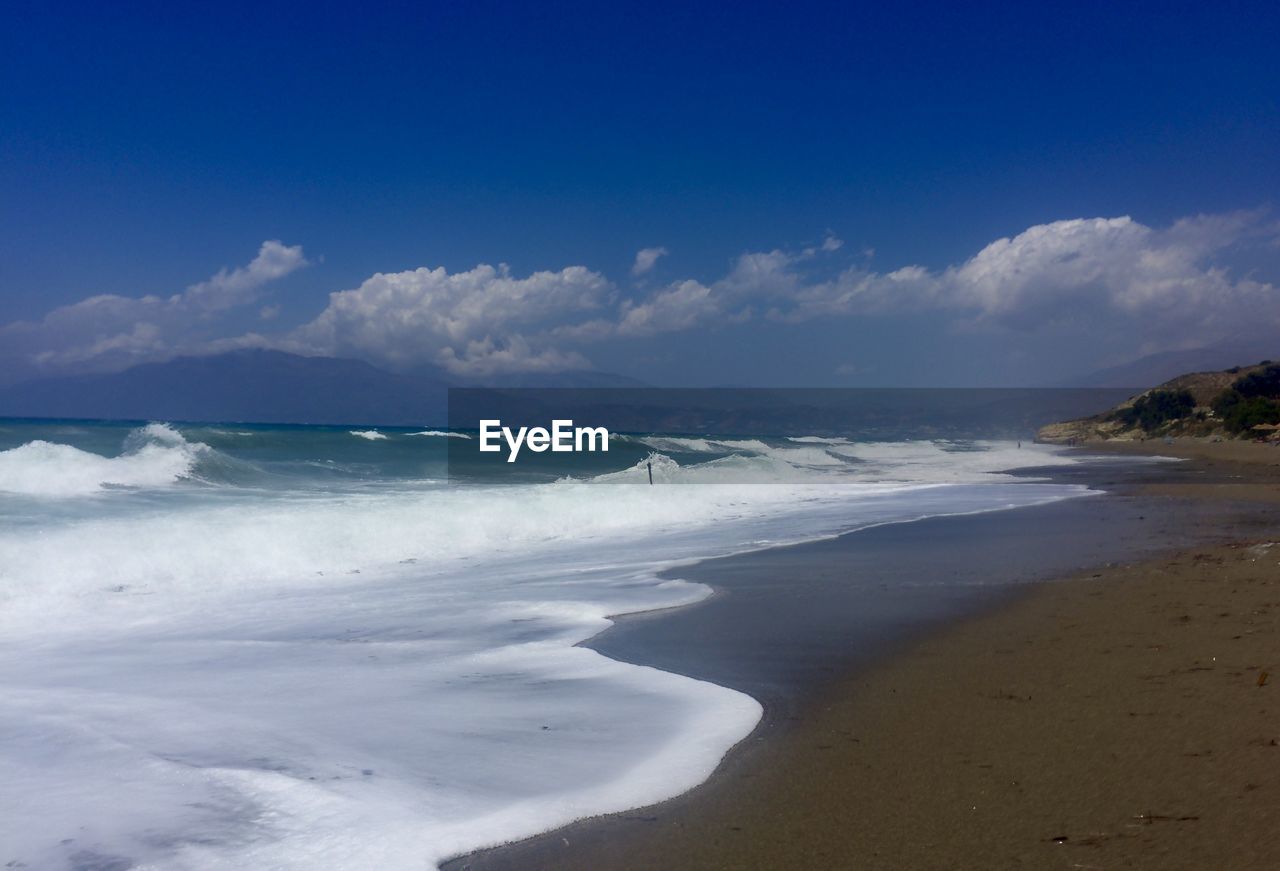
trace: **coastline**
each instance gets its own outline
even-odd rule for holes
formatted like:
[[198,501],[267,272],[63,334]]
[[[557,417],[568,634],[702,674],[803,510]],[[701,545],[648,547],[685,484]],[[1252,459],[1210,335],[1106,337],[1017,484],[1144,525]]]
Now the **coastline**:
[[[1187,547],[1200,548],[1194,567],[1231,559],[1233,538],[1257,536],[1280,525],[1271,487],[1258,487],[1258,479],[1280,480],[1280,453],[1209,451],[1184,464],[1088,464],[1052,477],[1104,487],[1108,495],[984,515],[935,518],[853,532],[836,539],[712,560],[677,572],[680,577],[711,583],[722,594],[693,608],[624,618],[589,645],[612,657],[685,673],[748,692],[765,704],[765,719],[701,787],[657,806],[582,821],[535,838],[451,860],[447,869],[705,867],[770,867],[791,862],[870,867],[992,867],[997,844],[974,839],[977,832],[999,833],[999,823],[963,814],[951,821],[933,802],[941,793],[962,791],[1002,765],[997,759],[957,770],[945,753],[964,735],[988,732],[1022,690],[961,699],[976,680],[998,681],[999,667],[1013,668],[1033,699],[1062,659],[1078,662],[1081,676],[1097,672],[1058,634],[1033,647],[1039,659],[1019,665],[1030,653],[993,652],[992,639],[1013,633],[1046,635],[1058,622],[1049,617],[1073,603],[1108,603],[1102,612],[1080,616],[1079,625],[1089,626],[1118,611],[1115,590],[1139,590],[1141,580],[1167,576]],[[860,622],[856,638],[836,631],[849,604],[830,592],[852,594],[861,610],[882,604],[893,619]],[[1045,777],[1077,768],[1079,747],[1041,723],[1039,733],[1069,744],[1058,762],[1039,757]],[[1057,860],[1009,834],[1019,851],[994,866],[1052,867]],[[872,565],[882,577],[887,564],[896,572],[870,586],[848,581]],[[1113,850],[1119,841],[1086,834],[1083,822],[1074,837]],[[951,576],[945,586],[918,582],[941,564]],[[1169,454],[1168,446],[1146,443],[1116,452]],[[1017,736],[1004,735],[999,750],[1018,745]],[[1020,806],[1023,829],[1035,818]],[[948,663],[955,673],[938,674],[937,664]]]

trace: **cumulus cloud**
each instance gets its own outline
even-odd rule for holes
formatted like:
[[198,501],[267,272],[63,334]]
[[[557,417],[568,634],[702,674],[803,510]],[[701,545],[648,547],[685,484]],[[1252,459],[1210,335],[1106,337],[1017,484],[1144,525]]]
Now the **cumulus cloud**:
[[1164,229],[1151,228],[1128,217],[1066,220],[1033,227],[1015,236],[992,242],[963,264],[919,279],[915,292],[930,305],[952,309],[969,316],[969,323],[1025,331],[1064,328],[1122,331],[1138,340],[1147,351],[1271,335],[1280,325],[1280,290],[1249,275],[1236,276],[1217,259],[1230,249],[1276,232],[1260,221],[1257,212],[1183,219]]
[[721,279],[708,285],[691,279],[674,282],[643,300],[627,300],[622,303],[620,316],[612,330],[601,329],[598,324],[594,332],[598,338],[613,333],[625,336],[640,336],[686,329],[709,323],[732,323],[747,320],[754,314],[754,305],[768,300],[785,298],[798,292],[801,286],[801,276],[793,267],[800,261],[808,258],[808,251],[797,256],[776,250],[743,254],[735,260],[729,272]]
[[[516,276],[507,266],[480,265],[459,273],[436,267],[373,275],[354,288],[332,293],[315,319],[285,333],[218,334],[222,313],[257,301],[259,288],[307,263],[300,248],[267,241],[250,264],[220,273],[171,297],[96,296],[52,312],[42,320],[0,326],[0,353],[42,372],[161,358],[195,348],[206,353],[245,347],[271,347],[303,353],[359,357],[398,370],[431,363],[463,377],[588,368],[590,348],[605,340],[630,340],[764,319],[780,323],[926,313],[961,330],[987,330],[1027,336],[1080,336],[1140,353],[1274,337],[1280,327],[1280,291],[1273,283],[1229,268],[1237,253],[1250,247],[1269,250],[1280,240],[1280,229],[1257,211],[1186,218],[1159,229],[1126,217],[1070,219],[1037,225],[987,244],[963,262],[941,267],[910,265],[879,272],[860,254],[849,255],[834,234],[806,248],[743,253],[716,279],[687,277],[652,287],[641,285],[624,292],[601,273],[580,265]],[[632,274],[647,275],[666,249],[652,247],[638,253]],[[276,316],[276,307],[254,308],[261,324]]]
[[254,301],[258,289],[267,283],[282,277],[307,264],[301,246],[286,246],[275,240],[262,243],[257,255],[248,265],[231,270],[224,268],[210,279],[188,287],[184,293],[170,298],[171,302],[178,303],[193,309],[219,311]]
[[792,323],[827,317],[871,316],[902,312],[943,311],[965,326],[1028,332],[1063,327],[1136,331],[1148,349],[1223,341],[1239,334],[1257,336],[1280,328],[1280,290],[1251,276],[1237,277],[1216,259],[1232,248],[1260,239],[1272,242],[1280,235],[1255,212],[1188,218],[1159,230],[1126,217],[1063,220],[1031,227],[1015,236],[992,241],[965,262],[938,270],[912,265],[883,273],[856,266],[826,277],[809,272],[814,256],[839,250],[838,239],[795,253],[776,251],[742,255],[723,279],[707,284],[689,280],[674,282],[642,299],[625,300],[611,330],[597,322],[587,336],[644,335],[762,316]]
[[670,252],[664,247],[643,248],[637,252],[631,271],[631,276],[638,277],[651,271],[659,258],[665,256]]
[[544,333],[572,318],[600,309],[612,300],[613,286],[604,276],[579,265],[560,270],[536,272],[524,278],[514,277],[507,266],[481,265],[465,272],[451,273],[442,268],[376,274],[354,289],[333,293],[325,310],[317,318],[293,332],[282,344],[315,353],[355,355],[396,367],[429,361],[458,374],[475,375],[509,371],[542,371],[587,367],[589,362],[579,353],[554,349],[540,340]]
[[181,352],[216,326],[218,314],[256,300],[261,287],[308,264],[300,246],[287,246],[275,240],[263,242],[252,262],[234,269],[223,269],[210,278],[169,297],[150,295],[135,298],[111,294],[94,296],[53,310],[39,321],[19,321],[0,327],[0,351],[10,372],[17,375],[116,368]]

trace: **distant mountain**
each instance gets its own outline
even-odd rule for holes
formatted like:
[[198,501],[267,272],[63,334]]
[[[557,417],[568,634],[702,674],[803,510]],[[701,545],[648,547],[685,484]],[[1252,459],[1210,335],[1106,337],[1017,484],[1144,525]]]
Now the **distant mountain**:
[[302,356],[271,350],[242,350],[212,356],[183,357],[160,363],[142,364],[117,373],[87,375],[31,381],[0,390],[0,416],[233,422],[403,425],[442,424],[446,419],[446,382],[437,376],[392,374],[360,360]]
[[[164,362],[141,364],[120,372],[36,380],[0,389],[0,417],[31,417],[281,423],[416,425],[444,425],[447,420],[447,388],[464,385],[434,367],[423,367],[412,373],[393,373],[356,359],[302,356],[273,350],[241,350],[212,356],[181,357]],[[646,386],[641,382],[624,376],[592,371],[500,375],[474,386],[514,388],[625,388]]]
[[1242,360],[1258,361],[1268,357],[1280,359],[1280,347],[1247,347],[1229,346],[1166,352],[1149,355],[1118,366],[1101,369],[1066,382],[1061,386],[1084,387],[1119,387],[1142,388],[1162,383],[1183,373],[1221,370],[1240,364]]
[[464,386],[514,388],[641,388],[651,386],[642,381],[618,374],[587,370],[578,370],[556,373],[533,373],[521,374],[515,373],[467,382]]

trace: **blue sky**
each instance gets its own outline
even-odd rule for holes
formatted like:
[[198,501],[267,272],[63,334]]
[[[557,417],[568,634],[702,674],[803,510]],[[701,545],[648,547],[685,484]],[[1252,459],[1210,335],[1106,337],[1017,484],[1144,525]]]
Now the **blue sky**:
[[[51,3],[10,9],[0,52],[0,355],[12,378],[121,367],[140,360],[247,345],[361,357],[395,369],[438,365],[460,376],[594,366],[662,383],[865,384],[947,379],[972,384],[1046,381],[1149,353],[1233,341],[1264,342],[1280,325],[1276,193],[1280,186],[1280,14],[1267,4],[589,4],[541,3],[212,5]],[[634,273],[640,250],[653,250],[651,268]]]

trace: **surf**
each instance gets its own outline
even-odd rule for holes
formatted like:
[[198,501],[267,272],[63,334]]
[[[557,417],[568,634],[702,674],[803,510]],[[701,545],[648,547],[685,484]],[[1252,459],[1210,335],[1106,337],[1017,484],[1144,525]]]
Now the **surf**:
[[[835,444],[707,436],[703,453],[656,451],[664,436],[618,438],[607,470],[538,483],[460,484],[420,474],[448,437],[408,439],[408,428],[373,443],[343,428],[227,429],[150,425],[128,429],[89,425],[72,434],[47,425],[7,434],[21,443],[1,453],[35,472],[66,455],[94,470],[54,495],[0,491],[0,514],[23,519],[0,527],[0,682],[6,697],[0,765],[12,790],[29,798],[0,822],[1,839],[28,862],[55,869],[94,859],[177,868],[312,867],[319,863],[414,869],[486,845],[531,835],[579,818],[663,800],[700,783],[761,716],[755,699],[713,684],[614,661],[580,645],[621,614],[692,604],[712,591],[679,578],[678,566],[689,561],[832,535],[862,526],[1085,496],[1085,488],[1021,481],[989,471],[1008,466],[1016,450],[1006,444]],[[148,464],[149,472],[113,487],[130,461]],[[1056,461],[1052,451],[1022,451],[1022,465]],[[64,438],[54,459],[29,446]],[[122,782],[130,785],[127,806],[112,799]]]

